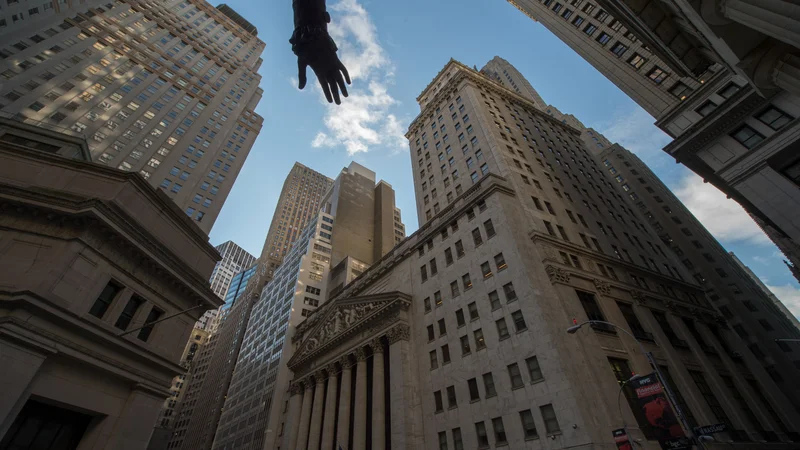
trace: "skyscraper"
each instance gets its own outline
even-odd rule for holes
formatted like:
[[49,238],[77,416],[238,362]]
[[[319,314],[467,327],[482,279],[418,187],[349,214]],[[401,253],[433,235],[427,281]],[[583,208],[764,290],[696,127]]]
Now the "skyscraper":
[[[762,370],[771,377],[783,394],[795,404],[800,404],[800,387],[788,380],[800,379],[800,360],[788,343],[774,341],[780,338],[800,338],[800,332],[787,317],[777,300],[746,267],[724,249],[658,177],[634,154],[616,145],[595,153],[607,171],[647,219],[656,232],[659,242],[653,243],[660,254],[664,250],[673,252],[692,276],[695,282],[703,287],[706,299],[718,310],[749,349],[751,354],[748,360],[750,370]],[[649,243],[646,249],[637,244],[637,251],[653,250]]]
[[[281,263],[285,254],[283,248],[290,249],[298,237],[298,233],[320,207],[321,200],[332,183],[331,179],[297,162],[287,176],[265,242],[264,251],[255,265],[241,275],[247,278],[245,286],[241,280],[234,298],[226,297],[226,302],[221,309],[218,330],[200,353],[187,378],[185,392],[176,409],[175,429],[168,449],[182,448],[189,450],[210,449],[215,437],[216,429],[253,306],[265,284],[272,279],[273,272]],[[274,246],[275,250],[270,257],[269,250]]]
[[480,71],[488,76],[496,82],[530,100],[536,105],[536,107],[542,110],[546,109],[547,105],[542,98],[525,77],[512,65],[508,61],[496,55],[493,59],[486,63]]
[[276,427],[284,413],[285,390],[291,375],[286,365],[292,354],[292,335],[296,325],[310,317],[325,301],[361,274],[395,245],[395,209],[393,188],[383,181],[376,183],[375,173],[354,162],[343,169],[322,201],[320,210],[297,237],[296,243],[261,294],[253,309],[216,433],[212,449],[262,449],[279,445],[284,431]]
[[268,276],[262,283],[268,282],[273,271],[278,267],[309,220],[315,216],[319,209],[321,199],[326,193],[333,182],[330,178],[301,164],[296,162],[284,182],[265,242],[260,259],[266,268]]
[[793,2],[720,2],[704,4],[668,0],[657,3],[646,3],[629,0],[542,0],[508,0],[517,8],[546,27],[616,85],[656,119],[655,124],[674,139],[663,150],[738,202],[750,213],[791,261],[794,275],[800,280],[800,219],[797,214],[786,212],[800,210],[800,157],[797,152],[800,109],[800,77],[800,42],[796,37],[800,19],[792,12]]
[[[632,388],[620,388],[632,375],[652,372],[641,348],[651,352],[686,417],[685,433],[698,424],[727,423],[729,432],[717,435],[724,440],[758,443],[759,448],[781,448],[766,442],[797,440],[798,413],[756,363],[744,343],[730,331],[676,255],[657,248],[658,234],[613,177],[585,147],[579,131],[542,112],[532,101],[451,59],[418,97],[421,110],[408,129],[420,229],[325,302],[292,332],[293,353],[287,364],[293,378],[282,390],[288,401],[272,407],[287,411],[279,421],[269,420],[268,430],[281,435],[280,449],[353,448],[539,448],[545,441],[550,448],[614,446],[611,432],[627,423],[630,436],[655,449],[665,433],[649,423]],[[589,320],[611,322],[620,328],[597,322],[569,335],[567,327]],[[724,348],[746,355],[744,365],[733,361]],[[622,393],[627,399],[619,410],[617,400]]]
[[256,262],[256,257],[250,254],[235,243],[231,241],[228,241],[216,247],[215,247],[222,257],[215,267],[210,280],[210,284],[212,289],[219,297],[224,299],[234,275],[251,266]]
[[250,267],[237,273],[233,278],[224,299],[224,303],[221,307],[222,311],[227,311],[234,305],[236,301],[244,292],[250,279],[256,271],[258,266],[257,262]]
[[256,37],[256,29],[227,6],[213,7],[205,1],[170,0],[165,2],[132,0],[36,3],[27,0],[11,2],[0,14],[0,38],[5,43],[0,49],[0,114],[33,124],[44,123],[61,127],[87,139],[94,161],[127,171],[139,172],[154,186],[161,188],[208,234],[262,126],[262,118],[254,112],[262,93],[257,72],[264,43]]

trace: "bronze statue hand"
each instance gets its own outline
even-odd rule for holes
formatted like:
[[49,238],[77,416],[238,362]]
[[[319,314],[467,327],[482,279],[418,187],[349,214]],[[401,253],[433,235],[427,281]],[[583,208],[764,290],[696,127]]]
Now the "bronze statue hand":
[[303,89],[307,81],[306,71],[307,66],[311,66],[329,103],[335,102],[338,106],[341,102],[339,90],[344,97],[349,96],[345,83],[352,84],[347,70],[336,54],[336,46],[332,39],[325,32],[325,36],[317,36],[307,41],[297,49],[296,53],[298,57],[298,67],[299,89]]

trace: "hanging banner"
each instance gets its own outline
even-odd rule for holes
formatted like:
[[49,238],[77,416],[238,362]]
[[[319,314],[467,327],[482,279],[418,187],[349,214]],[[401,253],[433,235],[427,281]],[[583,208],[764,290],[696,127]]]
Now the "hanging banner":
[[633,448],[629,440],[627,433],[625,429],[619,429],[611,431],[618,450],[632,450]]
[[682,428],[673,410],[655,373],[651,373],[630,382],[636,393],[639,406],[647,420],[654,435],[664,450],[675,450],[690,449],[691,445]]

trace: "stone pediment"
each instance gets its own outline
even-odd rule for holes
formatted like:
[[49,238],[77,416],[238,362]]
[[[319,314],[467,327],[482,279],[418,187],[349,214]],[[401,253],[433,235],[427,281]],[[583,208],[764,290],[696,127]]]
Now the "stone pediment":
[[298,366],[309,358],[321,353],[350,336],[383,323],[384,319],[395,318],[401,310],[407,310],[411,302],[410,296],[402,292],[394,291],[385,293],[340,299],[336,299],[328,306],[320,309],[317,313],[298,326],[296,334],[293,339],[298,345],[294,354],[288,363],[290,368]]

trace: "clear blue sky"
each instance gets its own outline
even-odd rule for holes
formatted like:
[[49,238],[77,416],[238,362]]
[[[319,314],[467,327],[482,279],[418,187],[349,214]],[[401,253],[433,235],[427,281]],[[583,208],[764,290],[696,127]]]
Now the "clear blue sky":
[[800,313],[800,288],[782,262],[776,248],[763,237],[749,218],[733,203],[668,158],[660,149],[670,140],[651,124],[654,120],[556,37],[503,0],[424,1],[420,0],[327,0],[336,29],[332,29],[344,61],[353,76],[352,95],[341,108],[324,104],[313,73],[309,70],[309,86],[303,92],[296,90],[297,66],[287,40],[293,31],[291,0],[231,0],[228,4],[259,28],[259,37],[266,42],[261,71],[264,96],[256,111],[265,118],[263,128],[209,237],[215,245],[231,239],[253,254],[259,256],[284,178],[296,160],[333,178],[353,159],[369,168],[394,187],[409,235],[417,228],[410,161],[403,134],[419,110],[415,98],[451,57],[479,68],[497,54],[515,65],[539,92],[544,100],[637,153],[668,184],[723,244],[751,267],[796,314]]

